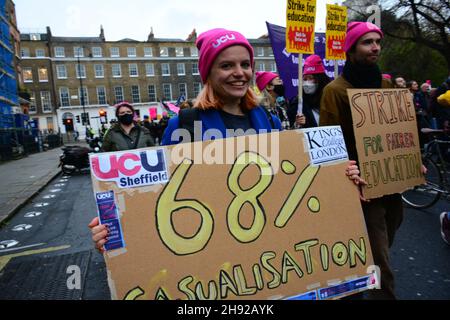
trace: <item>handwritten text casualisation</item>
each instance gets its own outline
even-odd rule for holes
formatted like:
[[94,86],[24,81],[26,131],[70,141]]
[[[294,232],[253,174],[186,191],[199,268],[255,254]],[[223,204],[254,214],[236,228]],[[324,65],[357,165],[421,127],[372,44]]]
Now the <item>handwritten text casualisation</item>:
[[[295,244],[292,251],[285,251],[279,255],[272,251],[262,252],[259,260],[248,270],[244,270],[242,265],[235,265],[227,270],[219,269],[215,280],[200,279],[195,275],[187,275],[178,281],[178,293],[183,294],[185,299],[194,300],[212,300],[251,296],[264,289],[275,290],[292,280],[291,277],[303,278],[312,275],[319,270],[327,271],[332,267],[345,267],[354,268],[359,264],[366,265],[367,253],[367,244],[363,237],[356,241],[351,239],[347,242],[337,242],[331,246],[320,242],[316,239],[307,240]],[[170,292],[163,287],[159,287],[154,294],[154,300],[172,299],[175,292]],[[129,291],[125,299],[135,295],[134,291]]]

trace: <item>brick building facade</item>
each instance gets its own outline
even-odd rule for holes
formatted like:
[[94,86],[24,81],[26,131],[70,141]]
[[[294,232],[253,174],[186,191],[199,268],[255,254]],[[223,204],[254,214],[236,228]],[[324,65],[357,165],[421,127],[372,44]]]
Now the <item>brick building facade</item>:
[[[187,40],[155,38],[153,31],[149,35],[147,41],[138,41],[131,39],[125,39],[118,41],[106,41],[103,28],[98,37],[54,37],[48,26],[45,33],[21,34],[21,63],[24,85],[30,93],[32,102],[29,112],[31,118],[39,119],[40,129],[51,129],[65,133],[67,128],[64,119],[72,119],[75,129],[84,134],[82,119],[83,109],[88,114],[90,125],[95,129],[100,128],[99,111],[106,110],[108,121],[114,118],[114,110],[111,106],[123,100],[130,102],[140,111],[140,116],[149,114],[148,108],[157,106],[161,115],[160,100],[175,101],[181,96],[194,100],[202,87],[201,80],[198,69],[198,51],[195,45],[196,34],[194,29]],[[266,37],[259,39],[249,39],[255,50],[255,71],[277,71],[270,42]]]

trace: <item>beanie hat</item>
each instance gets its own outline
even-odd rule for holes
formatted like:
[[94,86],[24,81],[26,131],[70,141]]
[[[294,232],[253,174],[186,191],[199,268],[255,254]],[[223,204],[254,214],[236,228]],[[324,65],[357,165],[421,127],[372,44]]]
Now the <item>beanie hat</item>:
[[249,51],[250,55],[251,64],[253,67],[253,62],[254,52],[252,47],[246,38],[238,32],[219,28],[217,29],[212,29],[201,34],[197,37],[196,45],[199,50],[199,70],[203,83],[205,83],[208,77],[211,68],[216,57],[225,49],[231,46],[240,45],[245,47]]
[[256,82],[257,86],[260,91],[264,90],[267,85],[274,79],[278,77],[278,75],[274,73],[268,72],[256,72]]
[[344,50],[347,53],[357,41],[360,38],[364,35],[371,32],[375,32],[379,34],[383,39],[383,32],[376,25],[369,22],[350,22],[348,25],[347,34],[345,39]]
[[389,74],[382,74],[382,76],[384,79],[388,79],[391,80],[392,78],[393,77]]
[[125,101],[119,103],[114,106],[116,109],[115,113],[116,117],[118,117],[118,113],[120,108],[122,107],[126,107],[130,109],[133,113],[134,115],[135,113],[135,111],[133,106],[129,103]]
[[325,73],[325,69],[323,65],[322,58],[321,58],[317,55],[309,55],[305,60],[304,66],[303,69],[303,75],[317,74],[321,73]]

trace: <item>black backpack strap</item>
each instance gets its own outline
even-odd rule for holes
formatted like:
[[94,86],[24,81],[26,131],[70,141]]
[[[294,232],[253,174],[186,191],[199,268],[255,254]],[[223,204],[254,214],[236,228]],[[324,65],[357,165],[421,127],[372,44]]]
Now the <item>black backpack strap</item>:
[[138,144],[140,139],[141,133],[143,129],[138,125],[136,126],[138,130],[138,132],[137,137],[134,143],[133,149],[137,149]]
[[271,128],[271,129],[275,129],[275,124],[271,114],[264,106],[259,107],[262,108],[266,114],[269,122],[270,122]]
[[200,110],[197,108],[192,108],[190,109],[184,109],[180,110],[178,115],[179,121],[179,128],[185,129],[188,130],[191,136],[191,142],[194,142],[194,122],[200,120]]

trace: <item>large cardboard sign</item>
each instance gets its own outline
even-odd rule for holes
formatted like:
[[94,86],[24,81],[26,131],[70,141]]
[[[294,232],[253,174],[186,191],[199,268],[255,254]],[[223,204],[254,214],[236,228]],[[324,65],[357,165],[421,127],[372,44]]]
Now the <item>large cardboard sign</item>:
[[316,0],[287,0],[286,21],[286,51],[292,53],[299,53],[314,54],[315,27],[316,7]]
[[422,164],[415,109],[411,93],[408,89],[347,89],[351,108],[359,165],[362,177],[368,184],[363,189],[363,195],[368,199],[376,198],[393,193],[401,193],[409,188],[425,183],[421,168]]
[[327,4],[326,33],[326,59],[331,60],[345,60],[346,58],[344,50],[344,45],[347,29],[347,7],[343,6]]
[[241,136],[241,137],[122,152],[90,155],[93,187],[99,207],[99,214],[102,221],[111,225],[114,230],[107,247],[111,249],[105,253],[110,288],[113,299],[333,299],[368,289],[377,284],[373,271],[373,261],[357,188],[345,175],[348,160],[346,148],[340,127],[323,127],[299,131]]

